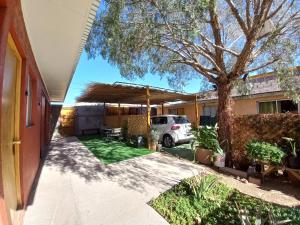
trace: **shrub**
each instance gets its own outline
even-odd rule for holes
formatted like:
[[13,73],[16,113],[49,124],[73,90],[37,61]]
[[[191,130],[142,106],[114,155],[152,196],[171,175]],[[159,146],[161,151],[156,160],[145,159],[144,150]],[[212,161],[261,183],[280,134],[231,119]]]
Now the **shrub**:
[[195,177],[184,180],[184,183],[195,197],[199,199],[204,199],[206,194],[215,187],[218,183],[218,177],[213,175],[205,176],[207,175],[202,174],[201,175],[195,176]]
[[213,152],[218,153],[223,155],[224,153],[223,149],[220,146],[218,139],[217,131],[217,127],[215,127],[207,126],[203,127],[194,131],[194,136],[195,136],[198,143],[198,147],[199,147],[212,150]]
[[260,161],[265,162],[276,165],[281,164],[282,160],[285,156],[285,154],[280,148],[276,146],[266,142],[262,142],[253,140],[254,141],[252,141],[246,145],[246,149],[249,157],[251,157],[253,159]]

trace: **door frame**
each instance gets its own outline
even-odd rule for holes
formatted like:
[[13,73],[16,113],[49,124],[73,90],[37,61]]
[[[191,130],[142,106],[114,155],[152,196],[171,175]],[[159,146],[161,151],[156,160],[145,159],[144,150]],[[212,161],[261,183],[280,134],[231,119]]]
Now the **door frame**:
[[10,32],[8,35],[7,44],[15,54],[17,60],[16,79],[16,84],[15,93],[16,91],[15,100],[15,112],[14,119],[15,123],[14,128],[14,140],[15,142],[19,142],[18,144],[14,144],[13,149],[14,147],[14,157],[16,186],[16,190],[17,204],[19,209],[22,205],[21,184],[20,162],[20,143],[21,145],[20,136],[20,109],[21,91],[21,87],[22,65],[22,58],[19,52],[11,34]]

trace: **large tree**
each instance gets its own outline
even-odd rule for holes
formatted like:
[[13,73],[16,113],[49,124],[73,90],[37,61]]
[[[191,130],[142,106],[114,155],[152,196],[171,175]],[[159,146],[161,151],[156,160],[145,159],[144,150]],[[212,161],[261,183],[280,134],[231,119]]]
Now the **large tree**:
[[118,66],[123,76],[127,77],[142,76],[148,72],[155,73],[162,75],[169,74],[174,74],[173,85],[192,74],[197,74],[216,86],[218,93],[218,120],[220,141],[225,148],[230,149],[232,116],[231,101],[230,93],[236,81],[240,78],[245,78],[250,74],[265,69],[278,71],[278,74],[283,74],[283,69],[293,65],[299,54],[300,29],[299,16],[300,5],[299,0],[105,0],[103,9],[97,17],[87,42],[86,49],[89,57],[95,57],[100,54],[112,64]]

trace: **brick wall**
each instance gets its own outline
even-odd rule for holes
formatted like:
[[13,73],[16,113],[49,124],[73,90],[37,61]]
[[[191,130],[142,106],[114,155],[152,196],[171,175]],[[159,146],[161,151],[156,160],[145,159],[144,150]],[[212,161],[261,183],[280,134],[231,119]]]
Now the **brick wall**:
[[281,137],[289,137],[294,138],[300,146],[300,114],[285,113],[287,114],[262,114],[252,115],[236,116],[234,121],[233,128],[233,138],[232,142],[233,152],[233,158],[235,165],[239,167],[243,167],[247,164],[247,160],[245,148],[245,144],[254,139],[268,142],[272,143],[276,143],[279,145],[283,145],[284,141]]

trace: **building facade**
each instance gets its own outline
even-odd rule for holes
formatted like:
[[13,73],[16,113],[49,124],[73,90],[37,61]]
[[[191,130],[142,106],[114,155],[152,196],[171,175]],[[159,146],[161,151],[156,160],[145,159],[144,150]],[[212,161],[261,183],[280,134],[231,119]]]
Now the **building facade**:
[[22,220],[39,167],[41,160],[46,153],[50,138],[50,101],[63,101],[84,43],[99,5],[99,1],[85,0],[76,1],[70,7],[57,1],[31,0],[0,0],[0,112],[0,218],[0,225],[11,225],[22,224]]
[[[300,113],[300,103],[296,103],[287,97],[281,89],[277,81],[277,79],[273,74],[269,73],[267,74],[257,75],[249,78],[249,83],[251,86],[246,94],[243,94],[235,87],[232,92],[233,101],[232,106],[233,113],[236,115],[247,115],[273,113],[284,113],[289,112],[296,113]],[[208,91],[210,92],[201,93],[198,102],[198,116],[200,125],[212,125],[216,123],[217,119],[217,96],[215,91]],[[162,113],[162,106],[158,110],[159,114],[168,114],[187,115],[188,119],[194,124],[196,123],[195,105],[194,102],[183,102],[185,103],[171,104],[165,104]],[[300,74],[299,76],[300,67],[297,67],[295,70],[296,82],[298,82],[300,88]]]

